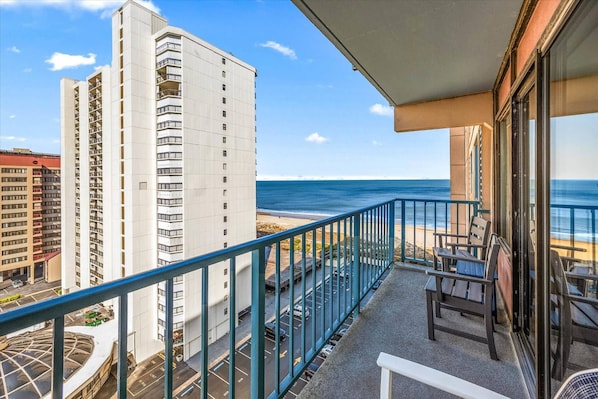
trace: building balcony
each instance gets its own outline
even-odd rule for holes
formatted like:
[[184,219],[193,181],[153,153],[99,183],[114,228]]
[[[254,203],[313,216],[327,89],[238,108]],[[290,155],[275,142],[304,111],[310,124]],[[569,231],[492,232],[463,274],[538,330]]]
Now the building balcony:
[[33,215],[33,219],[40,219],[44,216],[40,213],[34,213]]
[[33,199],[34,202],[40,202],[42,201],[42,197],[36,196],[34,196]]
[[166,42],[156,48],[156,55],[158,55],[162,53],[167,50],[181,51],[181,44],[179,43]]
[[182,80],[182,76],[178,74],[170,74],[166,73],[168,74],[159,74],[157,77],[156,81],[159,85],[161,83],[170,81],[179,82]]
[[[208,392],[229,392],[230,398],[242,390],[255,398],[284,398],[289,390],[303,398],[344,397],[368,398],[379,396],[381,376],[376,360],[383,351],[448,373],[512,398],[528,398],[507,322],[501,316],[494,332],[499,361],[491,360],[486,344],[438,332],[435,340],[428,340],[424,286],[429,278],[424,272],[433,261],[429,250],[433,240],[419,244],[416,234],[431,235],[439,229],[450,228],[452,233],[462,233],[459,220],[449,220],[449,215],[460,214],[465,220],[478,213],[477,203],[468,201],[394,200],[326,219],[163,267],[0,314],[0,336],[49,320],[54,320],[54,337],[62,337],[64,333],[64,315],[108,301],[126,306],[115,306],[115,320],[129,320],[128,307],[129,294],[147,287],[165,287],[158,309],[164,313],[164,376],[160,375],[165,398],[184,397],[187,389],[194,390],[193,397],[208,397]],[[175,281],[188,273],[201,274],[204,283],[197,306],[203,308],[204,317],[196,321],[201,333],[199,371],[203,378],[188,386],[174,385],[179,367],[174,368],[174,342],[187,339],[175,333],[176,301]],[[251,284],[250,316],[239,322],[237,317],[229,317],[229,333],[214,343],[208,342],[210,312],[226,308],[229,315],[242,313],[237,285]],[[395,388],[405,397],[446,397],[419,383],[401,379]],[[129,375],[127,345],[118,345],[117,374],[120,397],[125,397]],[[221,274],[224,263],[230,280],[222,301],[214,306],[208,276]],[[483,326],[482,319],[447,311],[438,323],[457,323],[474,333]],[[114,324],[116,342],[127,342],[130,332],[127,323]],[[320,366],[308,385],[303,374],[312,363]],[[64,368],[54,368],[52,380],[62,385]],[[339,342],[326,356],[321,350],[334,337]],[[65,353],[62,340],[54,339],[54,354]],[[249,267],[250,281],[236,281],[242,270]],[[175,255],[161,252],[158,258],[166,261],[177,260]],[[267,321],[275,324],[269,339],[264,325]],[[247,385],[227,384],[228,377],[237,382],[242,377]],[[298,309],[295,316],[286,314],[290,307]],[[431,208],[435,210],[422,219],[421,215]],[[284,329],[286,339],[282,340],[280,327]],[[340,340],[337,333],[346,328]],[[383,281],[376,291],[374,284]]]
[[157,99],[163,99],[161,98],[171,97],[180,98],[182,94],[181,90],[175,89],[166,89],[164,90],[160,90],[157,94]]
[[167,58],[165,59],[157,62],[156,67],[156,69],[160,69],[165,67],[168,66],[181,66],[182,63],[180,59],[171,58]]

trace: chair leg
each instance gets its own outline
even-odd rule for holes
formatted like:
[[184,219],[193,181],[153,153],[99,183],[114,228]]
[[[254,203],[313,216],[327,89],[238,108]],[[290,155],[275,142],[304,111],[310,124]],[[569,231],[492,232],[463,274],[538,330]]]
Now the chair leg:
[[427,292],[426,296],[427,310],[427,316],[428,334],[428,338],[431,340],[435,340],[434,329],[434,319],[432,299],[433,293],[431,292]]
[[498,360],[493,334],[493,319],[491,310],[487,311],[484,317],[488,344],[491,358],[494,360]]

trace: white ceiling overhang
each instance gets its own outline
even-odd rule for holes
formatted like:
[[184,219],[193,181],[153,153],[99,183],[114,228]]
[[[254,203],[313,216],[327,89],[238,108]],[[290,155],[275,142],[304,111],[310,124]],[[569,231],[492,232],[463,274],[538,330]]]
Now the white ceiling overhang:
[[392,105],[397,106],[431,101],[485,92],[492,90],[518,17],[523,0],[291,0],[307,17],[377,89]]

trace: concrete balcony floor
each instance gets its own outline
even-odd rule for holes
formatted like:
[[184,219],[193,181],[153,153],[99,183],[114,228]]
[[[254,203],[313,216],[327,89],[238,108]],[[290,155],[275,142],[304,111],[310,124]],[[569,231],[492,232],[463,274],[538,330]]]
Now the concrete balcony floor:
[[[428,340],[424,286],[428,278],[423,268],[398,265],[391,272],[367,305],[362,308],[361,313],[306,387],[300,393],[299,398],[377,398],[380,393],[380,369],[376,363],[379,353],[384,352],[435,368],[513,398],[528,398],[508,327],[505,323],[496,326],[495,339],[499,360],[494,362],[490,357],[487,345],[440,331],[435,331],[436,341]],[[454,396],[417,382],[395,374],[393,378],[393,398],[453,398]],[[443,309],[442,318],[438,322],[462,327],[466,330],[484,336],[483,319]]]

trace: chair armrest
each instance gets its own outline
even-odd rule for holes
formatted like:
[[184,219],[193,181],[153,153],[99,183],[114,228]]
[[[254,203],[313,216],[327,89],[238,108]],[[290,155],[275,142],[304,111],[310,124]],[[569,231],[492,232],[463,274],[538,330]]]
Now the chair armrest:
[[551,244],[550,247],[554,249],[560,249],[572,251],[581,252],[587,252],[587,249],[585,248],[575,247],[563,245],[553,244]]
[[478,259],[473,257],[469,258],[470,257],[464,257],[458,254],[447,254],[442,256],[443,260],[444,258],[457,261],[461,260],[465,261],[469,261],[478,263],[483,264],[485,263],[485,260]]
[[589,280],[598,281],[598,275],[587,274],[583,274],[571,272],[565,272],[567,278],[571,278]]
[[493,280],[487,280],[482,278],[464,275],[448,272],[439,271],[433,270],[426,270],[426,274],[429,275],[434,276],[438,278],[448,278],[456,280],[471,282],[474,282],[486,285],[489,284],[493,284]]
[[433,235],[436,236],[441,236],[459,238],[467,238],[468,236],[469,235],[456,234],[446,233],[434,232]]
[[488,246],[487,245],[479,244],[474,244],[460,243],[456,243],[450,242],[445,244],[448,246],[455,247],[475,248],[484,249]]
[[584,296],[571,295],[567,295],[567,298],[572,302],[577,302],[586,303],[598,307],[598,299]]

